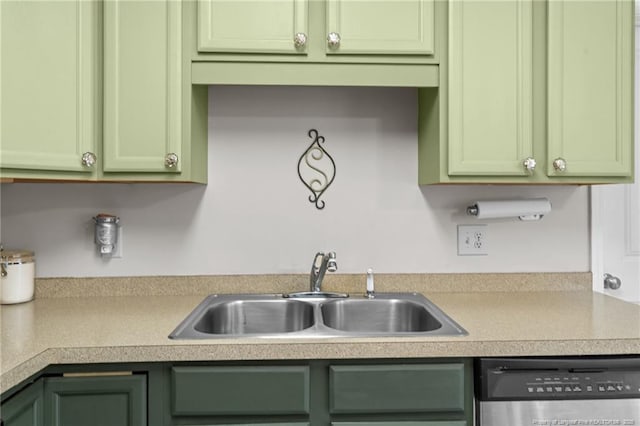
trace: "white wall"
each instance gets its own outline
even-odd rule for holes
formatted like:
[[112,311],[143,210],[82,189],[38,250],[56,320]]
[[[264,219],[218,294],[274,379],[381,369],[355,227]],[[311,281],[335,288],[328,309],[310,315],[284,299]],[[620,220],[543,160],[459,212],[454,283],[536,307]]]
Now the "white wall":
[[[551,271],[589,271],[588,191],[586,187],[496,186],[417,186],[417,92],[413,89],[363,88],[255,87],[211,87],[210,94],[209,139],[209,185],[129,184],[2,184],[2,241],[7,248],[30,248],[37,253],[37,276],[93,276],[306,273],[317,250],[336,250],[341,273],[362,272],[370,266],[379,272],[402,273]],[[491,222],[488,228],[490,255],[482,257],[459,257],[456,253],[456,224],[475,222],[463,213],[466,205],[477,199],[548,196],[553,204],[553,212],[537,223]],[[325,147],[337,162],[337,178],[325,195],[326,207],[320,212],[307,201],[308,193],[296,173],[297,161],[310,142],[306,131],[316,127],[326,138]],[[92,217],[101,211],[119,215],[123,226],[123,259],[100,259],[92,242]]]

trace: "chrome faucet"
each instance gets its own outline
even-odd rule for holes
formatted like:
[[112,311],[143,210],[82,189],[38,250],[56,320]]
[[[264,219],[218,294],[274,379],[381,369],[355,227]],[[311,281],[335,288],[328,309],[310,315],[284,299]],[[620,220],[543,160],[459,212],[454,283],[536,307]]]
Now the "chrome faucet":
[[322,282],[326,272],[333,272],[337,271],[336,252],[330,252],[326,254],[319,251],[315,256],[312,265],[310,273],[310,291],[316,293],[321,291]]

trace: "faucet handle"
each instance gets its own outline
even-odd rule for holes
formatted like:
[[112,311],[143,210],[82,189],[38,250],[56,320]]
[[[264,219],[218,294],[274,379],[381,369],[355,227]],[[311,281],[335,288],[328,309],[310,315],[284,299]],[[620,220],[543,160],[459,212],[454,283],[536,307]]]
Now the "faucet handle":
[[336,258],[336,253],[334,252],[329,252],[328,254],[327,269],[329,272],[336,272],[338,268]]
[[375,297],[374,279],[373,270],[372,268],[368,268],[366,272],[367,273],[366,286],[366,297],[370,299]]

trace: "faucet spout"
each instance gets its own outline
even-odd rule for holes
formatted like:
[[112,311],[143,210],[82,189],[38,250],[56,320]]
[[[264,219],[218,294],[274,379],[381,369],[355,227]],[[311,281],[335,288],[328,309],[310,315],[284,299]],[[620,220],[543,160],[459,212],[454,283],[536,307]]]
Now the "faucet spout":
[[327,271],[332,272],[337,271],[337,264],[335,252],[330,252],[326,254],[322,252],[318,252],[315,256],[312,265],[310,273],[310,292],[320,292],[324,277]]

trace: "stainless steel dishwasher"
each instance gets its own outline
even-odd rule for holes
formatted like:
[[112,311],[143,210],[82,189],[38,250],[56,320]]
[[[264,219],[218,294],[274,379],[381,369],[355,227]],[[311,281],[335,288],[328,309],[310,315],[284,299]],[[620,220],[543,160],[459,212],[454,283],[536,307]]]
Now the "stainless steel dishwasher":
[[481,358],[476,365],[476,422],[478,426],[563,426],[640,425],[640,357],[576,357],[572,358]]

